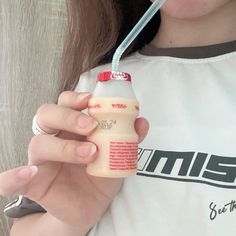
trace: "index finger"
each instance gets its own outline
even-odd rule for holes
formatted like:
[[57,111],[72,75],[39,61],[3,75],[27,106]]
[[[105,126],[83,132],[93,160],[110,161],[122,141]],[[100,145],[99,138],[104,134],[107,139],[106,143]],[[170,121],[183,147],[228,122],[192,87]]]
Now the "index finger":
[[80,110],[80,111],[87,108],[88,102],[91,96],[91,94],[89,93],[79,93],[72,91],[65,91],[61,93],[58,99],[58,105],[59,105],[71,108],[71,109]]

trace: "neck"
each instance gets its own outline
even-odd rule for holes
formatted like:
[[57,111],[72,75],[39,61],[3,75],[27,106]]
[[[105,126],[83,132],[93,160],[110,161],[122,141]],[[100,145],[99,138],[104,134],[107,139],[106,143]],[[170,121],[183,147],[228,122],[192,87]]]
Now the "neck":
[[232,4],[225,5],[224,7],[210,14],[196,18],[192,19],[177,19],[172,17],[168,15],[161,11],[161,24],[158,32],[152,42],[156,47],[164,48],[177,47],[186,47],[201,46],[221,43],[236,40],[236,29],[235,25],[236,19],[236,12],[235,14],[236,6],[236,1],[232,1]]

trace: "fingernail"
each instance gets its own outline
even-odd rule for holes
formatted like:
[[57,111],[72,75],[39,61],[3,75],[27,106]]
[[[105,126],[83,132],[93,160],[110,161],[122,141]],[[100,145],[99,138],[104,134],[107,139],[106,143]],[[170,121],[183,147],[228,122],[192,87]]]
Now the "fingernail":
[[36,166],[27,166],[22,168],[18,171],[17,176],[18,174],[18,178],[19,177],[22,179],[26,179],[30,178],[34,176],[38,173],[38,167]]
[[81,101],[86,98],[90,96],[92,94],[88,93],[82,93],[84,94],[79,94],[78,99],[80,101]]
[[30,166],[30,168],[32,172],[31,173],[31,177],[35,176],[38,172],[38,167],[36,166]]
[[88,157],[93,155],[97,150],[96,146],[93,144],[85,144],[81,145],[81,146],[77,148],[77,152],[80,157]]
[[84,129],[89,127],[91,128],[95,128],[98,124],[98,122],[91,117],[87,116],[88,115],[81,114],[79,118],[78,124],[80,128]]

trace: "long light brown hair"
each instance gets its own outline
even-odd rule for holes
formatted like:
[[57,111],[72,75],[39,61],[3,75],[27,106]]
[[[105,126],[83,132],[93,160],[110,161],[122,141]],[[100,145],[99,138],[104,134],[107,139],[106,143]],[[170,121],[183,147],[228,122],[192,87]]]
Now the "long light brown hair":
[[[63,85],[61,90],[71,90],[75,88],[81,74],[82,73],[98,65],[110,62],[115,50],[119,45],[128,33],[146,11],[151,4],[150,0],[67,0],[68,20],[68,28],[67,37],[65,43],[62,61],[62,71]],[[158,12],[129,48],[123,56],[126,56],[135,51],[136,51],[152,40],[158,29],[160,22],[160,15]]]

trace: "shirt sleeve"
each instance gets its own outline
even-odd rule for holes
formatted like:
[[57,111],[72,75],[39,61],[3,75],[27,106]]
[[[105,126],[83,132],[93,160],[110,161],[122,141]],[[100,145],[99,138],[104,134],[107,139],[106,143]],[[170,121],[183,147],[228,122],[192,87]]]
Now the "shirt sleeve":
[[93,70],[86,72],[81,75],[78,83],[75,89],[76,92],[87,92],[92,93],[96,85],[96,82],[97,72],[96,72]]
[[35,202],[25,197],[21,196],[19,196],[12,202],[5,206],[4,212],[6,216],[10,217],[11,218],[20,218],[29,214],[38,213],[45,213],[46,211],[45,209]]

